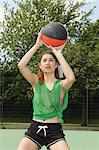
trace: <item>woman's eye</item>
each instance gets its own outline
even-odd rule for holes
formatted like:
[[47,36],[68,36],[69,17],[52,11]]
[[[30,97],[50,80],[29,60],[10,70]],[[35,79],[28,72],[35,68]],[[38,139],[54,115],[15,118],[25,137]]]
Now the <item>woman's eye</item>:
[[42,62],[51,61],[52,63],[53,59],[48,59],[50,60],[44,59],[43,58]]
[[53,59],[50,59],[50,61],[53,61]]
[[46,59],[43,59],[43,62],[46,62]]

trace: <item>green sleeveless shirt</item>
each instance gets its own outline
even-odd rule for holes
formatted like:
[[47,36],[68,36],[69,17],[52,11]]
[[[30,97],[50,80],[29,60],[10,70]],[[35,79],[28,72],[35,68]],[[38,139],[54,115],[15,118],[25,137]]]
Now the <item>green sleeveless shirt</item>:
[[58,116],[59,120],[59,121],[61,124],[64,123],[63,118],[62,120],[63,115],[62,114],[63,110],[67,107],[68,101],[68,93],[66,90],[62,104],[61,106],[60,103],[60,84],[61,80],[56,80],[52,89],[53,90],[49,90],[46,85],[44,81],[41,85],[40,81],[37,82],[35,91],[33,99],[33,118],[36,119],[45,120],[50,119],[56,116]]

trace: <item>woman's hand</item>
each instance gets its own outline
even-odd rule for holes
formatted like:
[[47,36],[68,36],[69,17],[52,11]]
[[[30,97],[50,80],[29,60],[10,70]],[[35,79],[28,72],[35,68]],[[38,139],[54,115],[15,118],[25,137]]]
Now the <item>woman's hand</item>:
[[43,43],[41,38],[42,34],[41,31],[40,31],[37,38],[35,45],[39,48],[41,46],[42,46]]
[[65,42],[62,46],[56,47],[52,47],[50,44],[50,47],[55,55],[59,53],[62,53],[63,49],[64,48],[66,43]]

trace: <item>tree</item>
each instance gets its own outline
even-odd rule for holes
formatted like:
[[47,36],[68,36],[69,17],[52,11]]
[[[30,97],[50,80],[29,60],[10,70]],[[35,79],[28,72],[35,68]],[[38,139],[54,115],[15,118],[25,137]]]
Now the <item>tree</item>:
[[[98,67],[97,63],[98,57],[98,47],[99,49],[98,40],[98,33],[97,29],[98,29],[99,22],[95,23],[91,23],[88,17],[92,12],[94,8],[88,12],[83,12],[79,10],[86,4],[84,0],[82,2],[78,2],[74,4],[71,0],[67,4],[65,0],[27,0],[18,2],[14,0],[18,7],[17,9],[12,8],[10,9],[6,3],[5,6],[5,19],[2,24],[3,29],[0,34],[0,47],[4,54],[4,60],[0,64],[3,68],[2,71],[5,76],[9,73],[11,76],[15,71],[15,76],[11,78],[9,77],[1,80],[5,88],[1,100],[6,100],[15,99],[18,103],[18,95],[20,94],[21,98],[19,98],[19,101],[23,99],[31,99],[31,94],[26,93],[31,89],[27,84],[22,78],[17,69],[17,64],[20,59],[32,46],[35,42],[37,35],[38,31],[48,23],[54,21],[61,22],[65,26],[68,31],[69,35],[69,42],[66,46],[64,50],[64,55],[72,67],[74,69],[77,81],[74,87],[85,89],[87,85],[86,82],[86,76],[89,81],[89,85],[92,89],[94,86],[97,88],[96,84],[97,82],[97,71]],[[43,47],[38,50],[29,65],[33,71],[33,72],[37,72],[37,64],[39,60],[40,53],[41,53],[47,49]],[[75,94],[79,96],[79,93]],[[25,87],[24,89],[21,87]],[[93,75],[92,73],[93,70]]]
[[[71,0],[68,4],[64,2],[66,1],[57,0],[53,1],[54,0],[26,0],[24,3],[22,0],[19,2],[14,1],[17,3],[18,7],[17,9],[12,8],[10,9],[5,3],[5,19],[3,23],[2,24],[3,30],[0,34],[0,46],[5,55],[4,56],[4,64],[2,64],[2,67],[4,67],[3,71],[6,72],[8,71],[13,72],[18,72],[17,69],[17,64],[19,60],[30,48],[35,42],[37,36],[37,32],[46,24],[52,21],[55,21],[60,22],[64,24],[68,30],[69,34],[71,40],[77,40],[77,39],[82,32],[82,30],[89,20],[88,21],[87,17],[91,12],[91,11],[88,13],[84,13],[79,11],[81,7],[85,5],[85,3],[83,2],[77,2],[75,5]],[[30,66],[33,70],[35,73],[37,70],[37,65],[36,65],[40,58],[35,56],[37,55],[35,55],[32,62]],[[43,47],[37,52],[39,56],[41,52],[47,48]],[[12,82],[10,86],[14,87],[15,82]],[[17,75],[16,77],[16,84],[18,85],[19,80],[17,80]],[[77,21],[76,20],[80,15],[80,19],[81,20]],[[6,97],[8,98],[7,92],[6,90]],[[70,54],[71,56],[70,55],[71,59],[73,54]],[[11,89],[14,94],[13,90],[15,89]],[[70,45],[68,48],[70,49]],[[20,79],[21,81],[21,77],[20,75]],[[9,92],[9,89],[5,89],[8,90]],[[7,80],[3,81],[6,82],[6,81]]]
[[[80,87],[85,88],[88,86],[90,89],[94,89],[94,90],[99,88],[98,84],[98,72],[99,62],[98,64],[99,56],[99,24],[99,20],[95,21],[97,22],[89,22],[87,26],[83,29],[83,35],[80,36],[76,42],[77,43],[71,44],[70,42],[69,47],[65,52],[68,58],[68,59],[71,63],[75,71],[76,76],[80,85]],[[88,80],[88,85],[87,82],[87,78]]]
[[[82,105],[82,125],[87,125],[88,121],[88,112],[87,108],[88,106],[88,102],[91,103],[93,103],[94,99],[92,98],[89,98],[88,100],[88,95],[91,97],[96,96],[99,88],[98,82],[99,82],[98,72],[99,68],[99,31],[99,20],[96,20],[98,21],[91,23],[93,22],[88,23],[88,26],[85,27],[83,31],[83,35],[81,35],[75,44],[71,44],[68,51],[66,51],[68,58],[69,62],[70,60],[72,65],[73,65],[75,72],[78,84],[78,87],[83,90],[80,92],[81,98],[82,99],[78,101],[81,101]],[[72,53],[73,55],[70,54]],[[77,96],[77,93],[76,94]]]
[[[86,4],[83,2],[77,2],[75,5],[71,0],[68,5],[65,1],[58,0],[52,1],[54,0],[26,0],[24,3],[22,0],[16,4],[18,4],[18,9],[14,10],[15,9],[9,9],[6,4],[5,7],[5,20],[2,25],[3,27],[3,31],[1,34],[0,42],[1,44],[1,48],[5,50],[8,55],[16,62],[23,56],[26,52],[34,43],[37,36],[37,32],[46,24],[52,21],[55,21],[63,23],[66,27],[68,29],[69,35],[72,39],[77,39],[81,33],[84,27],[87,23],[88,21],[87,17],[91,12],[91,11],[88,13],[83,13],[78,10],[83,6]],[[33,63],[35,67],[35,62],[38,62],[37,57],[35,57]],[[78,21],[76,21],[76,17],[77,19],[80,15],[80,20]]]
[[[82,47],[82,55],[84,55],[84,59],[86,59],[86,64],[84,70],[86,73],[85,75],[88,80],[89,85],[90,89],[94,89],[94,90],[99,88],[99,85],[97,84],[99,79],[98,77],[99,61],[98,63],[99,57],[99,20],[95,21],[97,22],[90,23],[88,27],[86,28],[85,28],[83,36],[82,35],[80,39],[79,40],[79,41]],[[85,53],[84,51],[85,49]]]

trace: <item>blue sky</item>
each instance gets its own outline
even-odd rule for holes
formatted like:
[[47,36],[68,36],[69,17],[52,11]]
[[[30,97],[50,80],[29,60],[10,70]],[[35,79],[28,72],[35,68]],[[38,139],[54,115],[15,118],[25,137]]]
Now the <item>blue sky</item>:
[[[93,13],[90,17],[94,22],[95,20],[99,19],[99,0],[86,0],[86,2],[90,2],[91,3],[87,5],[89,6],[87,6],[83,9],[87,11],[88,10],[89,10],[95,6],[96,6],[96,7]],[[15,7],[15,2],[14,4],[13,0],[0,0],[0,22],[3,18],[3,3],[4,1],[10,3],[8,4],[12,7]],[[74,2],[77,1],[82,1],[80,0],[73,0]]]

